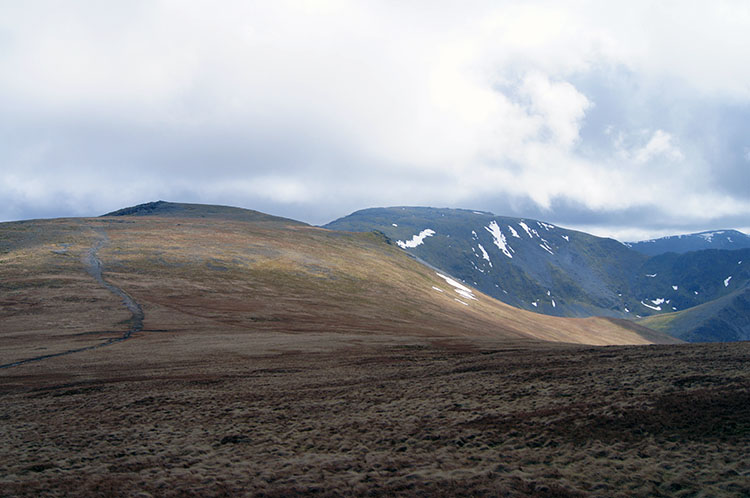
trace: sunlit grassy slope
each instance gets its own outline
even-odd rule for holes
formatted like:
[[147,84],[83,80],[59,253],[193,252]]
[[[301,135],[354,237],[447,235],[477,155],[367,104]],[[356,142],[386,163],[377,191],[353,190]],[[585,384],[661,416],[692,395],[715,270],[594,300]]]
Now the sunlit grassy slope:
[[404,338],[521,341],[541,340],[593,344],[637,344],[674,341],[665,335],[625,322],[599,318],[563,319],[518,310],[473,290],[473,299],[459,293],[446,280],[376,234],[335,232],[281,219],[261,218],[258,222],[224,218],[215,208],[210,216],[183,217],[156,211],[157,216],[116,216],[91,219],[51,220],[0,224],[0,279],[1,293],[0,332],[4,345],[2,363],[97,342],[126,330],[129,314],[116,297],[102,288],[84,271],[82,259],[95,242],[104,236],[108,241],[98,253],[104,269],[104,278],[125,290],[144,307],[146,334],[159,334],[173,342],[168,346],[234,352],[253,347],[253,339],[262,336],[266,344],[276,336],[297,337],[300,342],[322,337],[329,343],[347,340],[400,340]]

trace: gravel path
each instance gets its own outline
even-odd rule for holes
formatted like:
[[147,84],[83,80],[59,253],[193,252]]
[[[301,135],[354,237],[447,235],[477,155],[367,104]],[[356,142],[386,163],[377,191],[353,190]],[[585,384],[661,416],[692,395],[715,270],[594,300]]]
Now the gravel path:
[[129,295],[122,289],[104,280],[102,272],[102,265],[97,252],[110,241],[105,233],[99,232],[99,239],[88,251],[83,261],[86,267],[86,271],[101,285],[114,294],[121,298],[123,304],[131,313],[131,327],[119,337],[111,338],[98,344],[51,354],[34,357],[6,364],[0,365],[0,369],[19,366],[24,364],[95,349],[122,342],[130,338],[133,333],[140,332],[143,328],[144,313],[141,306]]

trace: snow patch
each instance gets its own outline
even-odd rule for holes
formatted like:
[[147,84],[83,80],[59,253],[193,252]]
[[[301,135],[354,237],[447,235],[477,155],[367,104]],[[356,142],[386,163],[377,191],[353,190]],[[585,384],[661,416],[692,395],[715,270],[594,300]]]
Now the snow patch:
[[533,238],[533,234],[539,235],[538,234],[534,229],[530,229],[526,223],[522,221],[518,224],[523,228],[530,238]]
[[553,299],[552,298],[551,303],[553,308],[557,307],[556,306],[555,300]]
[[465,302],[457,298],[455,298],[455,302],[456,301],[466,306],[469,306],[468,303]]
[[657,273],[653,273],[655,274],[646,274],[645,276],[649,278],[655,278],[657,275]]
[[659,306],[652,306],[641,301],[640,303],[645,307],[649,308],[656,311],[660,311],[663,309]]
[[568,243],[569,241],[569,236],[565,235],[560,236],[567,241]]
[[546,228],[544,229],[548,231],[557,227],[554,226],[554,225],[542,222],[537,222],[537,224],[541,227]]
[[[653,304],[658,306],[659,305],[664,303],[665,301],[665,299],[663,298],[658,298],[650,301],[653,303]],[[667,302],[668,304],[668,301]]]
[[476,300],[478,299],[473,295],[473,291],[469,288],[463,285],[449,277],[439,273],[435,273],[441,278],[444,279],[447,283],[453,287],[456,293],[467,299]]
[[435,235],[435,231],[431,229],[425,229],[418,234],[413,236],[409,241],[396,241],[397,245],[404,249],[409,248],[414,248],[422,244],[425,238]]
[[678,289],[678,286],[676,285],[672,285],[672,289],[675,291],[679,290]]
[[478,247],[482,253],[482,258],[489,262],[490,267],[492,267],[492,263],[488,254],[484,248],[481,244],[478,244]]
[[728,287],[729,283],[732,278],[732,276],[728,276],[724,281],[724,286],[727,287]]
[[509,258],[513,257],[510,251],[512,248],[508,245],[505,237],[502,233],[497,223],[493,220],[485,229],[492,234],[494,241],[495,245]]
[[535,301],[531,303],[534,307],[538,307],[538,303]]
[[713,238],[715,235],[719,235],[725,233],[724,231],[717,231],[715,232],[710,232],[698,234],[698,235],[708,242],[711,243]]
[[547,292],[547,296],[551,296],[551,292],[549,289]]
[[432,285],[432,289],[433,289],[439,292],[444,293],[444,290],[440,289],[439,287],[433,286]]
[[626,313],[630,313],[630,310],[626,307],[625,306],[624,310]]
[[698,291],[694,291],[694,294],[697,295],[699,294]]
[[395,223],[392,223],[393,228],[394,227],[398,227],[399,226]]
[[549,247],[548,243],[545,239],[541,239],[543,243],[538,245],[541,247],[550,254],[554,255],[554,253],[550,247]]
[[508,225],[508,229],[509,229],[513,237],[517,238],[521,238],[518,233],[512,226]]

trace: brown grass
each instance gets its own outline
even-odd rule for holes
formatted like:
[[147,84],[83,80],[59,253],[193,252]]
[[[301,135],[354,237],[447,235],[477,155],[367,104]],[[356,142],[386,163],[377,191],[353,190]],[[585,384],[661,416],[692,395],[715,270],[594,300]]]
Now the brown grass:
[[317,495],[526,496],[746,496],[750,491],[750,468],[745,452],[750,442],[750,344],[548,349],[541,347],[475,351],[415,344],[406,346],[363,346],[318,353],[296,352],[198,359],[185,363],[181,357],[160,365],[134,360],[113,366],[102,351],[82,364],[67,358],[2,373],[0,423],[5,458],[0,463],[0,494],[32,496],[64,494],[126,496],[147,493],[156,496]]

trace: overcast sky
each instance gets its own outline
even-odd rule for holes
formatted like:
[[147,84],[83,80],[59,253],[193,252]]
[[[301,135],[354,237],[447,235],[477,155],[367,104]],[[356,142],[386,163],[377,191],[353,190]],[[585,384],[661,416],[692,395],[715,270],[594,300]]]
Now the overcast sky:
[[0,221],[45,217],[98,215],[118,208],[159,199],[233,205],[321,224],[365,207],[403,205],[469,208],[535,218],[625,240],[717,228],[750,228],[750,1],[486,1],[192,1],[71,1],[0,0]]

